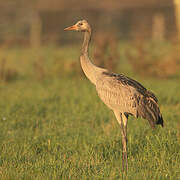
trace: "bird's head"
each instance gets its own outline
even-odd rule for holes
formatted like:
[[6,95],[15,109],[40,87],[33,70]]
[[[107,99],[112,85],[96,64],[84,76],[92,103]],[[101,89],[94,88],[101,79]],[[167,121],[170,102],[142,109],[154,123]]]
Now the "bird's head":
[[75,24],[72,26],[68,27],[63,30],[68,31],[70,31],[71,30],[85,32],[86,31],[90,31],[90,27],[87,21],[85,20],[81,20],[79,21]]

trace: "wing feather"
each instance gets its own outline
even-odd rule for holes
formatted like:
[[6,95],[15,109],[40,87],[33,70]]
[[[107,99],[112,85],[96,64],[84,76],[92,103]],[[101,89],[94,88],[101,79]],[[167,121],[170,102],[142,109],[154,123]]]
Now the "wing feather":
[[128,77],[121,74],[109,73],[111,72],[104,71],[97,81],[96,86],[96,87],[98,94],[104,103],[110,108],[114,110],[119,110],[120,112],[130,114],[135,116],[136,117],[140,116],[148,120],[151,126],[154,128],[155,124],[159,124],[163,125],[163,120],[159,110],[158,101],[156,97],[153,93],[149,91],[138,82]]

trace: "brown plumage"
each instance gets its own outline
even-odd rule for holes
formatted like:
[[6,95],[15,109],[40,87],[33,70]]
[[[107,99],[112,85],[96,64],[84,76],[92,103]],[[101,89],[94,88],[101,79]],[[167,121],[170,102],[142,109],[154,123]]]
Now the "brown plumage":
[[84,72],[87,77],[95,86],[99,96],[104,103],[111,109],[113,110],[116,117],[121,128],[122,140],[122,167],[128,169],[127,154],[127,126],[128,116],[132,115],[135,117],[141,117],[148,120],[152,128],[154,128],[156,124],[161,124],[163,127],[163,119],[158,105],[158,101],[155,95],[142,86],[140,83],[128,77],[121,74],[117,74],[110,72],[106,69],[95,66],[89,59],[88,54],[88,46],[90,41],[91,33],[91,28],[86,20],[81,20],[83,21],[79,21],[74,25],[64,29],[67,30],[72,30],[84,32],[84,39],[80,58],[81,66]]

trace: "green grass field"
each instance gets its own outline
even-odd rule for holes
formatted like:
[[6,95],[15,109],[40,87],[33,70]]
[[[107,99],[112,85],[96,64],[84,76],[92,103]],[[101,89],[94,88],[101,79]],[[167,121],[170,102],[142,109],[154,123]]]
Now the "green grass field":
[[[166,80],[158,79],[137,79],[146,87],[154,92],[158,98],[161,110],[164,118],[165,124],[164,128],[158,127],[154,130],[151,129],[147,121],[143,119],[137,119],[130,117],[128,125],[128,155],[129,169],[127,175],[123,175],[122,170],[121,153],[121,137],[120,128],[112,112],[100,101],[92,84],[82,76],[52,76],[51,73],[52,68],[43,70],[42,74],[49,74],[41,79],[35,78],[33,72],[28,64],[32,64],[32,61],[25,62],[18,59],[26,58],[32,59],[37,57],[31,51],[27,56],[18,50],[12,50],[9,59],[16,59],[16,62],[20,61],[17,69],[21,72],[22,76],[9,82],[2,81],[0,87],[0,174],[0,179],[6,180],[7,179],[41,179],[45,180],[58,179],[90,179],[94,180],[109,179],[122,179],[143,180],[162,179],[173,180],[180,179],[180,80],[175,78]],[[61,51],[55,52],[53,51],[46,56],[47,52],[40,56],[51,60],[51,54],[53,59],[61,58]],[[7,56],[8,52],[4,52],[1,56]],[[71,57],[70,52],[67,56]],[[74,55],[79,53],[74,52]],[[30,76],[26,77],[27,73]],[[62,68],[60,64],[58,67]]]

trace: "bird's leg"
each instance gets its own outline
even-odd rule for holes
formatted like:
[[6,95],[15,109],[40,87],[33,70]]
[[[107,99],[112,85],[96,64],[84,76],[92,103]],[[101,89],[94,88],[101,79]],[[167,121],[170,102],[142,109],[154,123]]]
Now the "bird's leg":
[[117,119],[119,123],[121,128],[122,140],[122,165],[123,171],[125,170],[127,171],[128,170],[128,166],[127,151],[127,120],[128,120],[126,116],[123,114],[118,112],[114,112]]
[[123,170],[127,170],[126,171],[128,170],[128,166],[127,151],[127,119],[124,114],[120,114],[120,118],[121,122],[120,124],[121,128],[122,140],[122,156]]

